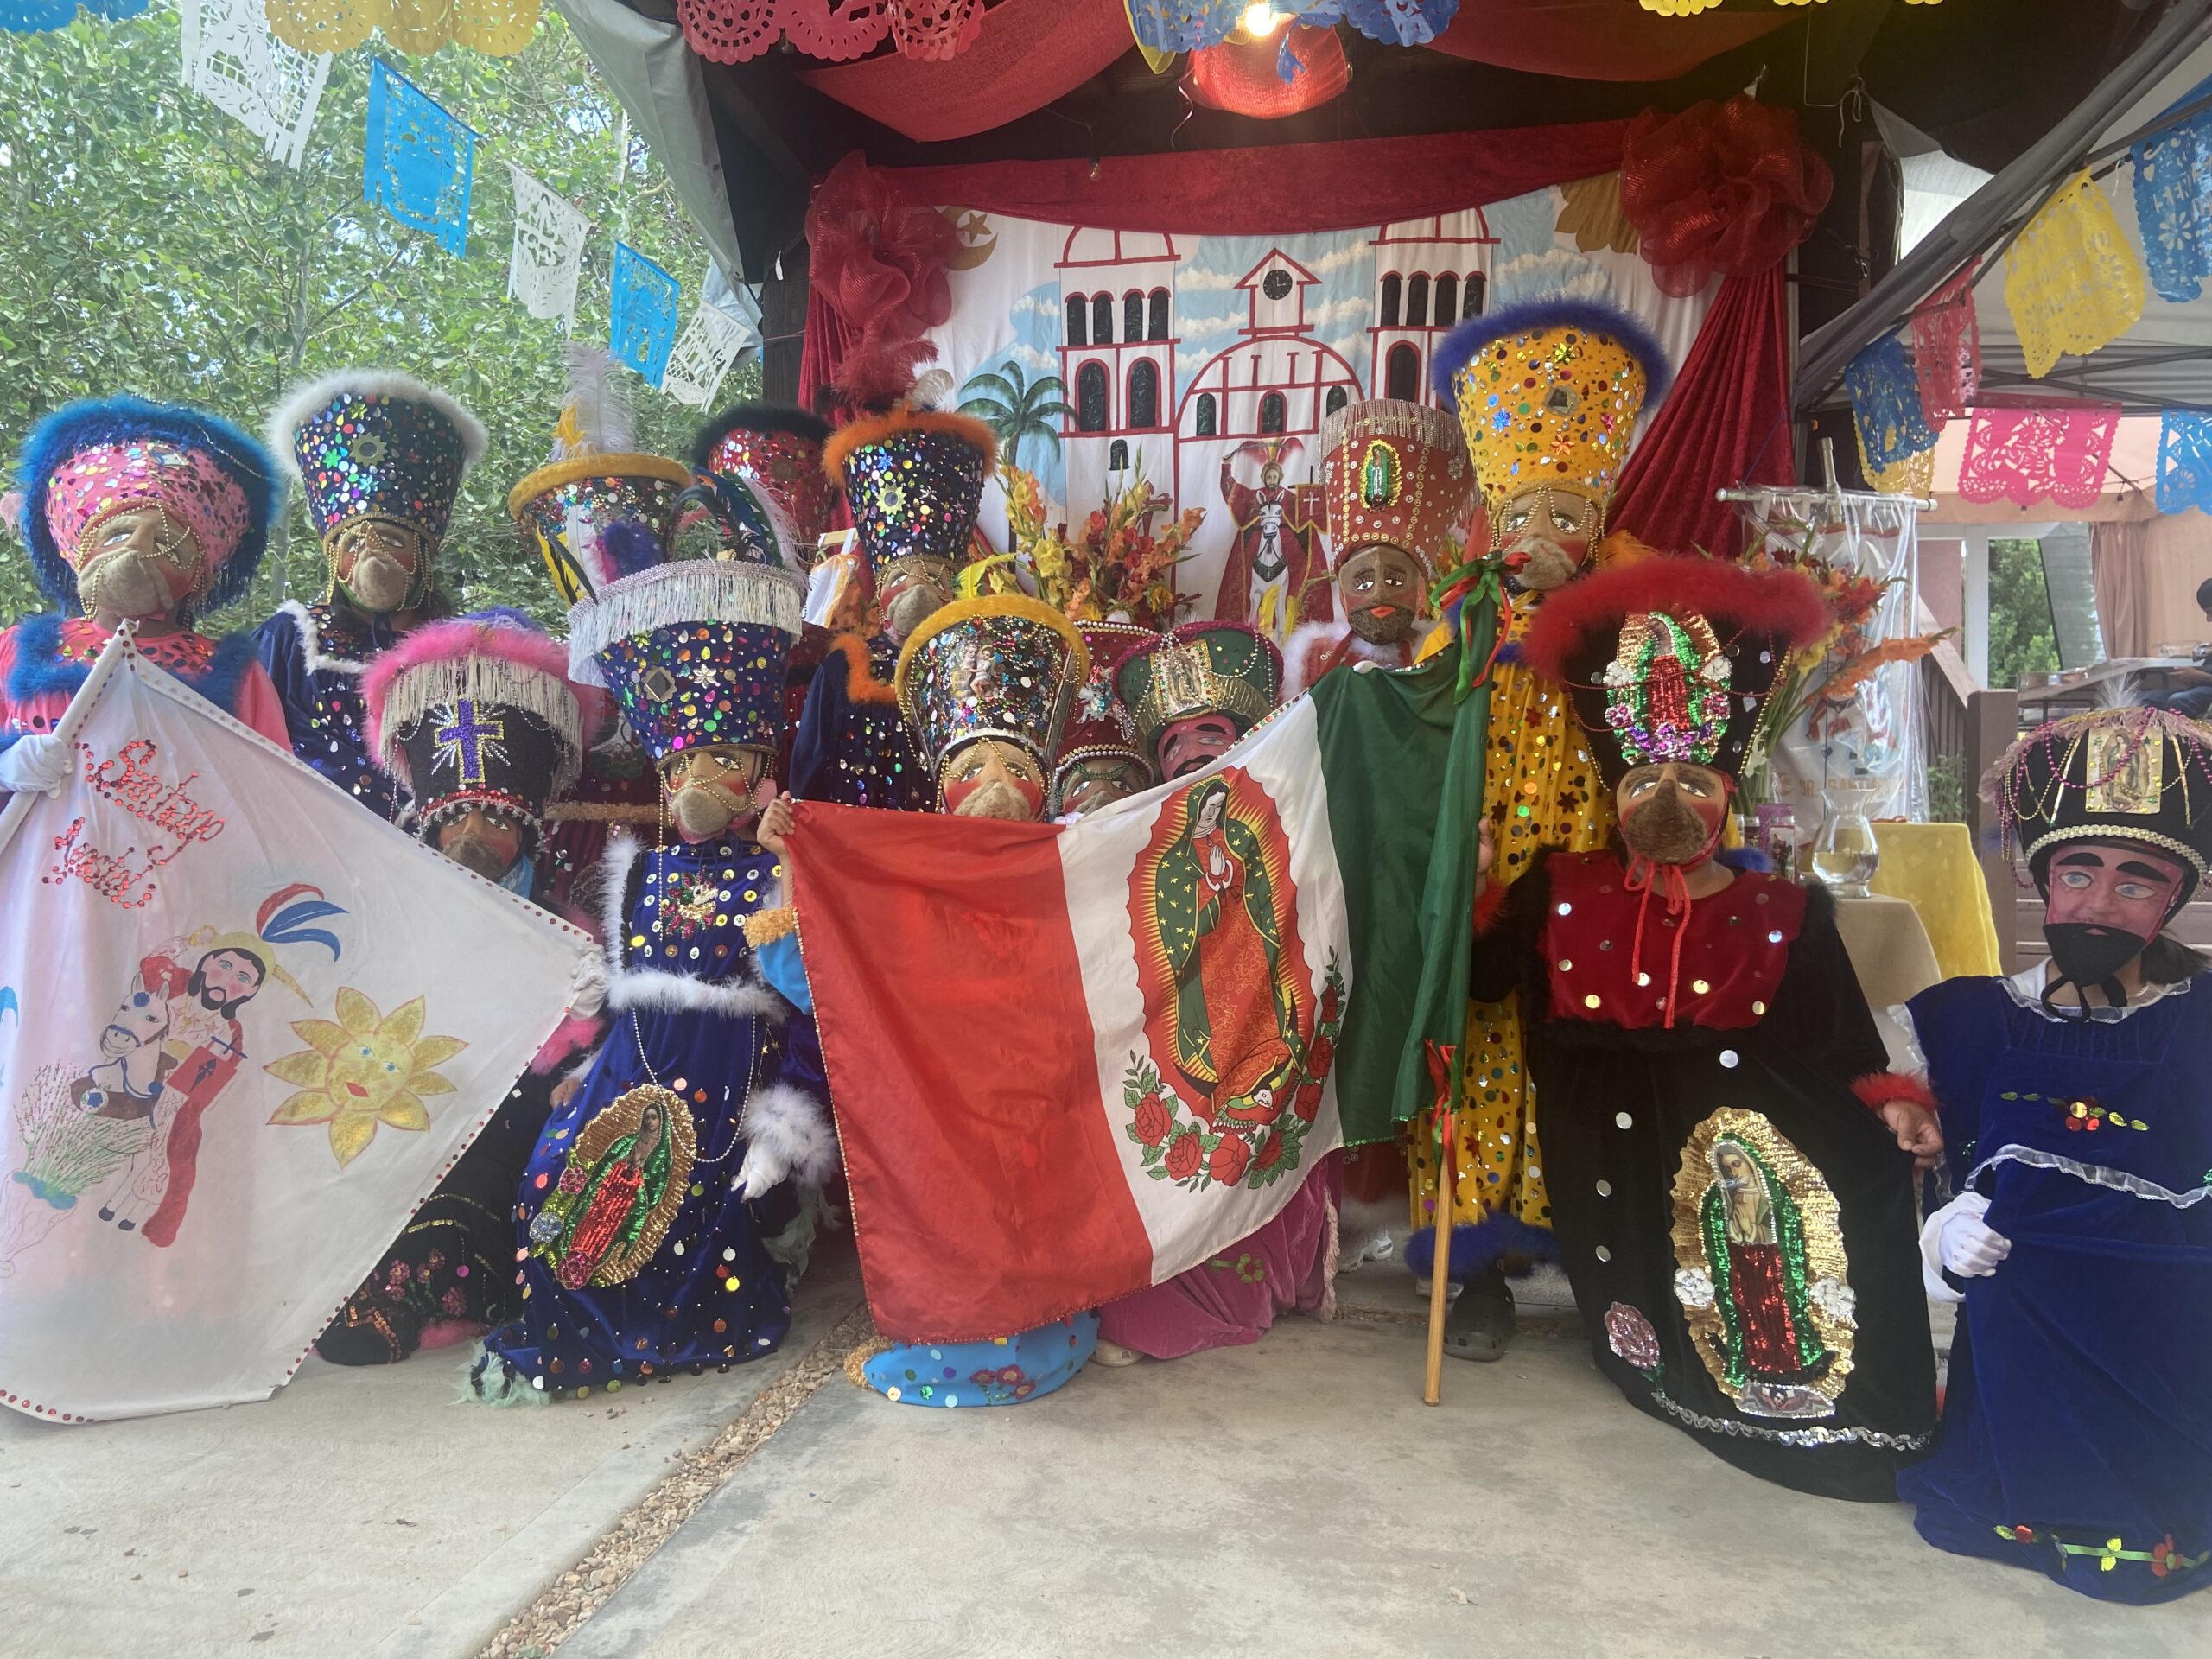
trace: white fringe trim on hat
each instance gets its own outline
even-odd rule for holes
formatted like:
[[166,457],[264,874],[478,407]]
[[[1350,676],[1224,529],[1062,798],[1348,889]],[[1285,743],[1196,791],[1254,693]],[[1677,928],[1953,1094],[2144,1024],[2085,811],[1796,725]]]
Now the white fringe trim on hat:
[[560,678],[500,657],[483,653],[427,664],[404,671],[391,680],[380,715],[378,762],[413,791],[400,736],[435,709],[462,698],[520,708],[544,721],[559,740],[563,752],[550,789],[553,798],[564,797],[578,780],[583,748],[581,714],[576,699]]
[[617,640],[681,624],[703,621],[773,626],[796,640],[803,630],[804,585],[792,572],[769,566],[718,561],[694,560],[658,566],[620,579],[572,608],[569,619],[571,677],[578,683],[602,687],[606,683],[594,658]]
[[464,471],[478,463],[488,448],[488,435],[481,422],[452,395],[397,371],[346,370],[322,376],[295,387],[270,414],[264,429],[267,444],[288,478],[298,482],[300,475],[293,440],[299,427],[341,393],[358,392],[427,404],[442,413],[457,429],[462,442]]

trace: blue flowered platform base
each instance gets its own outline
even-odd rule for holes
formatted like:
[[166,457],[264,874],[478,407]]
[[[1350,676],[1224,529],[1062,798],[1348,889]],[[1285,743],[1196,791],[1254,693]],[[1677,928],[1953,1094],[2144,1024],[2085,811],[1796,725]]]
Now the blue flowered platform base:
[[896,1345],[865,1361],[863,1374],[866,1384],[896,1402],[950,1408],[1020,1403],[1054,1391],[1077,1374],[1096,1349],[1099,1322],[1096,1312],[1086,1312],[1006,1338],[957,1344]]

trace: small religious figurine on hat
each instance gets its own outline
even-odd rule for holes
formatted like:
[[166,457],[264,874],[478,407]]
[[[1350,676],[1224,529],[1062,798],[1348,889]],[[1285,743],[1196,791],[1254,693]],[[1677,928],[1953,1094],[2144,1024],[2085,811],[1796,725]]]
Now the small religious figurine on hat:
[[[1331,1306],[1342,1160],[1333,1155],[1316,1166],[1275,1218],[1214,1261],[1102,1307],[1097,1357],[1102,1363],[1126,1366],[1143,1357],[1168,1359],[1211,1348],[1255,1342],[1282,1311],[1320,1313]],[[1197,620],[1154,637],[1124,657],[1116,676],[1117,690],[1132,714],[1139,743],[1165,783],[1201,771],[1281,705],[1282,662],[1273,643],[1252,627]],[[1237,838],[1246,832],[1204,804],[1195,809],[1193,849],[1201,857],[1220,923],[1210,938],[1224,951],[1266,948],[1240,920],[1246,913],[1245,887],[1258,877]],[[1267,976],[1230,972],[1228,982],[1267,983]]]
[[0,791],[57,791],[69,772],[68,750],[53,729],[113,632],[128,622],[138,653],[276,742],[287,742],[282,710],[247,634],[213,639],[194,629],[196,617],[240,598],[255,575],[283,493],[263,445],[228,422],[200,410],[122,397],[70,404],[43,418],[32,431],[18,462],[22,532],[41,591],[54,611],[24,618],[0,634]]
[[[632,569],[659,562],[671,540],[685,493],[695,485],[692,472],[679,461],[641,451],[623,381],[604,346],[572,340],[565,346],[568,391],[554,428],[548,463],[523,477],[508,493],[507,505],[524,547],[537,556],[563,606],[574,606]],[[554,897],[564,906],[578,902],[577,885],[595,868],[615,824],[657,821],[660,788],[648,758],[611,714],[606,729],[588,731],[582,769],[573,787],[562,791],[563,816],[550,830]]]
[[450,396],[397,372],[349,371],[318,378],[294,392],[269,418],[270,443],[300,483],[327,562],[327,585],[321,600],[286,602],[257,630],[257,651],[282,701],[295,754],[381,817],[393,818],[401,803],[394,783],[376,768],[365,741],[360,680],[372,659],[412,627],[449,609],[435,582],[435,563],[467,472],[484,454],[488,437],[480,422]]
[[[1617,567],[1553,595],[1524,639],[1524,662],[1568,701],[1619,816],[1618,844],[1599,850],[1543,849],[1510,887],[1488,883],[1497,832],[1481,832],[1471,994],[1493,1001],[1519,988],[1559,1251],[1601,1370],[1634,1404],[1751,1473],[1810,1493],[1872,1502],[1891,1498],[1899,1467],[1925,1452],[1936,1429],[1936,1375],[1916,1243],[1915,1165],[1940,1151],[1923,1084],[1888,1073],[1886,1051],[1836,929],[1827,892],[1715,861],[1738,772],[1789,654],[1821,637],[1827,616],[1816,587],[1796,571],[1751,572],[1724,561],[1673,557]],[[1468,1147],[1479,1171],[1489,1149]]]
[[1049,809],[1056,820],[1077,819],[1152,786],[1155,778],[1151,760],[1138,741],[1135,719],[1116,690],[1115,677],[1123,656],[1158,637],[1154,631],[1135,623],[1107,620],[1077,622],[1089,652],[1090,671],[1076,691],[1054,766]]
[[1200,620],[1185,623],[1135,645],[1122,657],[1115,687],[1135,721],[1136,741],[1162,782],[1185,775],[1217,759],[1275,709],[1282,701],[1283,659],[1273,642],[1249,625]]
[[[1487,517],[1490,550],[1503,556],[1511,613],[1491,686],[1484,798],[1497,853],[1492,880],[1510,884],[1547,846],[1586,853],[1606,846],[1613,824],[1613,806],[1562,695],[1518,660],[1521,643],[1553,596],[1584,574],[1651,554],[1630,535],[1605,532],[1610,505],[1641,410],[1664,391],[1669,365],[1656,340],[1629,314],[1601,302],[1548,298],[1508,307],[1460,325],[1440,346],[1433,366],[1437,391],[1457,412]],[[1499,1001],[1471,1002],[1464,1039],[1465,1080],[1452,1131],[1460,1154],[1452,1205],[1450,1276],[1463,1287],[1446,1323],[1446,1351],[1466,1360],[1497,1360],[1507,1350],[1516,1319],[1506,1268],[1554,1257],[1549,1203],[1517,1006],[1510,993]],[[1437,1128],[1433,1110],[1416,1117],[1408,1138],[1414,1231],[1404,1259],[1414,1273],[1430,1272],[1439,1191]]]
[[492,1402],[586,1395],[712,1363],[721,1369],[772,1352],[789,1331],[791,1301],[779,1237],[804,1221],[792,1180],[818,1186],[835,1173],[836,1152],[814,1028],[765,982],[746,923],[783,905],[784,865],[752,835],[756,813],[775,796],[769,768],[782,739],[785,657],[799,630],[804,594],[767,505],[741,480],[723,480],[729,518],[754,556],[652,562],[652,538],[612,537],[626,570],[570,611],[570,674],[580,682],[606,685],[658,769],[671,838],[648,849],[625,833],[611,842],[602,874],[609,1033],[572,1095],[555,1105],[519,1185],[518,1242],[525,1296],[519,1315],[492,1333],[471,1376],[472,1393]]
[[1300,695],[1334,667],[1361,662],[1402,668],[1414,661],[1417,626],[1438,573],[1459,566],[1478,493],[1465,440],[1452,416],[1423,404],[1395,400],[1370,400],[1347,405],[1327,416],[1322,426],[1324,502],[1333,558],[1338,620],[1304,621],[1286,643],[1286,698]]
[[[1319,547],[1316,487],[1310,484],[1286,484],[1285,461],[1296,456],[1301,441],[1281,438],[1247,442],[1222,460],[1218,488],[1236,529],[1214,607],[1215,620],[1253,626],[1280,647],[1304,620],[1328,619],[1331,594],[1326,563]],[[1260,482],[1256,488],[1237,478],[1235,465],[1241,457],[1260,462]]]
[[[915,628],[903,645],[895,677],[896,692],[938,788],[940,810],[949,814],[1032,823],[1046,817],[1046,784],[1075,689],[1089,674],[1088,649],[1076,626],[1053,607],[1024,595],[959,600],[939,608]],[[942,1407],[1019,1403],[1054,1391],[1090,1359],[1097,1330],[1097,1315],[1084,1311],[1008,1337],[961,1343],[875,1345],[849,1358],[849,1375],[896,1402]],[[786,931],[760,952],[768,980],[802,1008],[812,1008],[793,934]],[[760,830],[764,844],[785,856],[793,833],[792,804],[787,796],[768,809]]]
[[[400,823],[451,861],[539,906],[554,909],[545,811],[578,778],[588,734],[604,718],[605,693],[569,679],[568,652],[518,612],[492,611],[423,625],[378,657],[362,682],[368,741],[376,764],[399,785],[408,801]],[[481,1337],[486,1328],[520,1310],[515,1299],[513,1198],[547,1116],[557,1081],[599,1033],[594,1016],[604,997],[604,966],[595,955],[583,957],[567,1020],[317,1341],[322,1357],[343,1365],[398,1363],[422,1347],[437,1348]],[[481,1103],[459,1102],[456,1109],[480,1113]]]
[[1897,1011],[1923,1057],[1941,1114],[1954,1198],[1928,1217],[1921,1238],[1928,1294],[1958,1304],[1940,1442],[1933,1456],[1899,1477],[1923,1537],[1943,1550],[2014,1562],[2102,1600],[2171,1600],[2212,1582],[2212,1122],[2204,1080],[2212,1074],[2212,991],[2204,956],[2178,941],[2171,928],[2212,868],[2212,735],[2202,723],[2165,711],[2135,707],[2082,712],[2037,728],[2001,759],[1983,787],[2044,900],[2047,959],[2010,978],[1958,977],[1925,990]]
[[824,449],[824,473],[842,483],[874,591],[879,630],[871,639],[849,632],[836,639],[813,679],[792,743],[791,786],[797,798],[906,810],[930,810],[938,791],[900,713],[892,680],[902,645],[936,610],[955,599],[957,575],[971,557],[976,519],[997,449],[991,429],[971,417],[903,406],[850,423],[833,435]]

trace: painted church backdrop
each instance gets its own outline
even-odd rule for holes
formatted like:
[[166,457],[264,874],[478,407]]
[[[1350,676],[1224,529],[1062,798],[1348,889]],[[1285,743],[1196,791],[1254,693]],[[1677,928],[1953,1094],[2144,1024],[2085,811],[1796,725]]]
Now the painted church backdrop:
[[[1642,317],[1679,365],[1704,318],[1711,291],[1682,300],[1660,295],[1618,214],[1617,175],[1414,221],[1280,237],[1134,232],[1007,218],[947,206],[966,246],[952,276],[953,316],[930,334],[955,385],[948,402],[983,417],[998,430],[1005,459],[1036,476],[1054,518],[1076,524],[1140,476],[1165,495],[1164,515],[1202,506],[1206,514],[1179,582],[1196,615],[1240,613],[1219,594],[1224,565],[1239,528],[1231,499],[1249,505],[1268,454],[1279,459],[1294,499],[1287,517],[1320,526],[1319,426],[1341,404],[1376,396],[1439,402],[1429,383],[1432,356],[1452,326],[1511,302],[1562,293],[1614,302]],[[986,502],[984,527],[996,545],[1007,544],[1003,498],[995,482]]]

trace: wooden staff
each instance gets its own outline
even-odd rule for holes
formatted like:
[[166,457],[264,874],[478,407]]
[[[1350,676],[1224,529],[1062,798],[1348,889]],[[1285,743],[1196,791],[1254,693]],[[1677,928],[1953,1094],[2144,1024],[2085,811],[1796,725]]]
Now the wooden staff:
[[[1452,1102],[1440,1099],[1438,1106],[1439,1148],[1439,1181],[1433,1226],[1433,1255],[1427,1330],[1424,1402],[1431,1407],[1440,1404],[1446,1321],[1448,1306],[1450,1238],[1456,1185],[1456,1158],[1452,1131]],[[1448,1062],[1443,1069],[1447,1081],[1451,1071]]]

